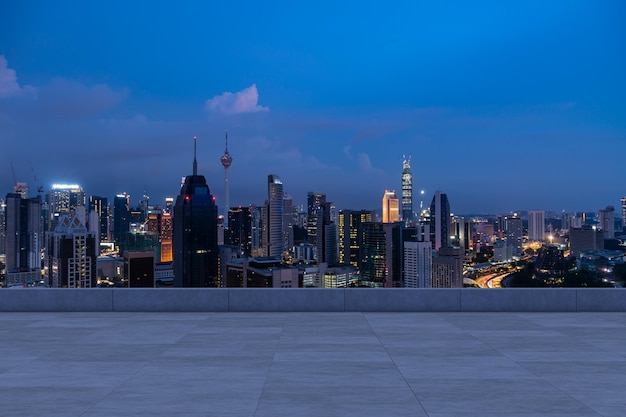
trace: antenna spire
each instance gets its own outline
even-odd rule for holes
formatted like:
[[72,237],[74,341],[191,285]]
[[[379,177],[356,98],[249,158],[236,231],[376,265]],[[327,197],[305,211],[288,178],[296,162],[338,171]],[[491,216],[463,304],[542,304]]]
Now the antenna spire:
[[225,149],[225,154],[228,154],[228,131],[226,128],[225,135],[226,144]]
[[198,137],[194,136],[194,151],[193,170],[193,175],[196,176],[197,174],[197,169],[196,150],[196,146],[197,138]]

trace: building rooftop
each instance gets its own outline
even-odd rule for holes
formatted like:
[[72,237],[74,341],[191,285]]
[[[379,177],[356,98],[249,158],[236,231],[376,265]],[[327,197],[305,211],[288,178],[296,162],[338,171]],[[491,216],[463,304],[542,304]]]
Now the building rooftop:
[[63,417],[137,416],[234,417],[324,416],[501,417],[511,416],[574,417],[623,416],[626,375],[626,312],[417,312],[413,313],[355,312],[208,312],[188,313],[124,312],[0,312],[0,415],[14,417],[47,415]]

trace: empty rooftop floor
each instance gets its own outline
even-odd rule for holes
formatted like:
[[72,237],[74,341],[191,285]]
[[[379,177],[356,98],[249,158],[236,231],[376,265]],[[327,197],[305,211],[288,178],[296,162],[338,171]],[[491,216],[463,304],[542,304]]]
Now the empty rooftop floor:
[[0,416],[108,417],[112,416],[181,417],[377,416],[484,417],[526,416],[561,417],[624,416],[626,380],[626,313],[467,313],[333,313],[232,313],[25,312],[21,313],[0,313]]

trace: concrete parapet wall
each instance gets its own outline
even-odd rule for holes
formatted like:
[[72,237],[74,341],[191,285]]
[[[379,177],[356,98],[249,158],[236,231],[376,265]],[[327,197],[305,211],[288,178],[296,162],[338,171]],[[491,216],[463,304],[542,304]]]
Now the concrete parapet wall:
[[626,289],[521,288],[517,289],[373,289],[360,288],[340,289],[238,289],[172,288],[110,289],[59,289],[31,288],[25,289],[0,289],[0,312],[91,311],[202,312],[304,311],[401,312],[527,312],[626,311]]

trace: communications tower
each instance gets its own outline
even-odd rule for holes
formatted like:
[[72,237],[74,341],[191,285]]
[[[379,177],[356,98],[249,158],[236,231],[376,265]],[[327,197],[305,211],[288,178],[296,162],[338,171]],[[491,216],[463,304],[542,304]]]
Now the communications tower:
[[225,151],[220,160],[224,168],[225,178],[225,199],[223,213],[224,211],[224,228],[228,227],[228,216],[229,206],[229,181],[228,170],[231,164],[233,159],[229,153],[228,148],[228,133],[226,129],[225,140]]

